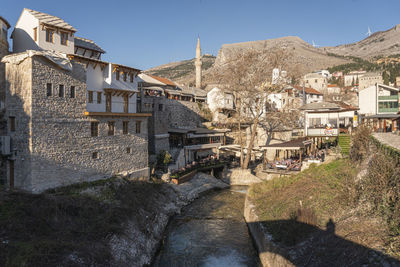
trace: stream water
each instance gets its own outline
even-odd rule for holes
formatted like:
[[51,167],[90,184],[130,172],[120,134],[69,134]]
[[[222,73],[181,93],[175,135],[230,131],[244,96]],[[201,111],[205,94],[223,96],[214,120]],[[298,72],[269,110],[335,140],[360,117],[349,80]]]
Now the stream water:
[[234,187],[220,191],[214,191],[202,196],[186,207],[180,215],[175,216],[168,227],[164,238],[162,247],[154,263],[154,266],[214,266],[212,267],[225,266],[233,267],[240,266],[260,266],[257,252],[253,245],[247,226],[243,217],[243,211],[246,189],[242,188]]

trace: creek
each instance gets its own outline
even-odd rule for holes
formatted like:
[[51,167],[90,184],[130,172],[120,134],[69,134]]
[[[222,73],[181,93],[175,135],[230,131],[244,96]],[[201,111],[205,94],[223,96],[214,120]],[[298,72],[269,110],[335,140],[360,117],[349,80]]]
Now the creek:
[[169,224],[165,233],[161,248],[154,262],[153,266],[214,266],[212,267],[225,266],[233,267],[240,266],[261,266],[259,260],[257,252],[254,246],[245,221],[243,217],[244,202],[246,194],[246,188],[240,187],[230,187],[232,188],[217,191],[213,191],[201,196],[182,210],[181,214],[175,216]]

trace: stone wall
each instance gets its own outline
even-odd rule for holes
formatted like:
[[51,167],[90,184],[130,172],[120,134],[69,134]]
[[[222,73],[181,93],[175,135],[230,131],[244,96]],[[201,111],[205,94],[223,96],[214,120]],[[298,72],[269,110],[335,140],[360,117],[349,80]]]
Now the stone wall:
[[[1,63],[1,59],[9,53],[8,48],[9,50],[8,41],[3,39],[2,40],[2,36],[0,36],[0,102],[3,103],[5,102],[5,64]],[[5,157],[1,155],[0,156],[0,185],[5,183],[6,172],[7,162]],[[7,122],[4,115],[4,108],[3,110],[1,106],[0,109],[0,136],[8,134],[7,133]]]
[[141,95],[141,108],[142,112],[151,112],[153,116],[149,118],[149,154],[157,154],[162,150],[169,150],[168,128],[194,128],[199,127],[204,120],[201,116],[201,111],[198,103],[186,101],[181,101],[159,97],[145,96]]
[[201,114],[201,109],[200,111],[199,103],[194,102],[182,101],[178,101],[170,99],[166,99],[166,106],[168,114],[169,127],[178,128],[193,128],[201,126],[201,123],[204,121],[200,114]]
[[[73,72],[60,69],[42,57],[35,57],[24,60],[20,65],[7,64],[8,79],[10,83],[10,104],[16,108],[7,109],[8,116],[15,116],[17,125],[16,132],[12,133],[13,147],[17,149],[17,154],[15,160],[15,186],[33,192],[40,192],[46,189],[78,182],[94,180],[120,174],[136,177],[148,177],[148,160],[147,117],[128,117],[102,116],[90,117],[83,115],[86,108],[86,73],[83,65],[73,62]],[[99,122],[98,137],[91,137],[91,121]],[[114,121],[115,127],[114,135],[108,136],[108,121]],[[53,91],[52,97],[46,95],[46,83],[52,83]],[[128,121],[128,134],[122,134],[122,121]],[[61,98],[58,94],[60,84],[64,85],[65,96]],[[141,132],[136,135],[136,121],[141,121]],[[70,87],[75,86],[75,98],[70,97]],[[25,79],[19,83],[18,78],[21,73]],[[93,158],[93,153],[97,153],[97,158]]]
[[255,211],[255,206],[251,202],[247,194],[245,201],[244,213],[244,217],[248,226],[251,235],[258,251],[260,260],[263,267],[284,266],[294,266],[288,259],[288,252],[274,243],[270,235],[266,230]]

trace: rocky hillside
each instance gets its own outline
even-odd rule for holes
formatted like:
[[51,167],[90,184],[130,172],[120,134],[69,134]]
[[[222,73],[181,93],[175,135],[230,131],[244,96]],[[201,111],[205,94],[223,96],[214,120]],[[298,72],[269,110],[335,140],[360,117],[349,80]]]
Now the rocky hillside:
[[308,72],[319,69],[323,69],[331,66],[343,64],[350,62],[348,59],[341,58],[329,55],[324,50],[314,47],[300,38],[295,36],[289,36],[287,37],[257,41],[228,44],[222,45],[215,62],[215,67],[217,68],[227,62],[233,55],[239,51],[248,51],[252,49],[262,51],[266,51],[278,48],[285,48],[292,52],[293,55],[291,59],[291,63],[296,64],[300,64],[302,68],[301,72]]
[[[400,54],[400,24],[386,31],[377,32],[359,42],[333,47],[326,47],[318,48],[314,47],[300,38],[295,36],[291,36],[273,39],[229,44],[223,44],[218,53],[217,57],[206,55],[203,56],[203,87],[215,83],[209,74],[218,72],[221,66],[227,62],[237,51],[247,51],[252,49],[261,51],[272,50],[275,48],[288,48],[293,54],[290,63],[298,66],[298,72],[305,73],[317,70],[353,62],[353,57],[369,60],[375,57],[379,57]],[[166,64],[147,70],[147,73],[169,78],[179,83],[190,85],[194,85],[195,74],[194,59]]]
[[374,57],[381,56],[385,56],[397,54],[400,54],[400,24],[399,24],[389,30],[376,32],[370,36],[358,42],[332,47],[324,47],[320,49],[330,53],[331,53],[343,56],[350,56],[359,57],[365,59],[370,59]]
[[[161,65],[145,71],[145,73],[154,75],[168,78],[176,82],[186,84],[188,85],[194,82],[195,78],[195,64],[194,66],[195,59],[193,59],[176,62]],[[215,56],[209,55],[202,55],[202,63],[203,61],[202,67],[203,71],[208,69],[214,64],[215,60]]]

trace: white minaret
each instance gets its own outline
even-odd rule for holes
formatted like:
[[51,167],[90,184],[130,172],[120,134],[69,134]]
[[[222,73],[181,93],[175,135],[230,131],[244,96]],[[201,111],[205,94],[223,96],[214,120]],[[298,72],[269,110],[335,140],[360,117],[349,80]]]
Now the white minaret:
[[197,88],[201,88],[201,82],[202,74],[201,65],[202,67],[201,54],[200,42],[199,37],[197,41],[196,54],[195,64],[196,72],[196,86]]

